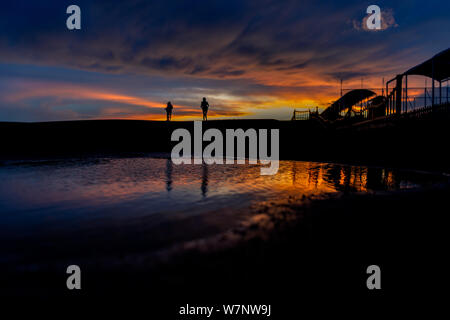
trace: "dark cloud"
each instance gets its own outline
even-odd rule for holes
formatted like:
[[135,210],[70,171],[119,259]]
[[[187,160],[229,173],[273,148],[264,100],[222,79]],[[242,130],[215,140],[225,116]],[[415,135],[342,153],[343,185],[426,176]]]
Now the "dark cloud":
[[212,71],[211,73],[212,75],[216,75],[222,78],[228,76],[240,76],[245,74],[245,70],[235,70],[228,68],[224,67],[217,70]]
[[[31,2],[19,0],[7,5],[0,14],[2,28],[0,32],[0,59],[7,61],[60,65],[104,72],[136,72],[148,74],[189,75],[229,78],[247,76],[254,71],[288,72],[323,67],[325,63],[329,69],[339,69],[341,62],[351,62],[358,48],[375,49],[394,41],[391,34],[385,34],[381,44],[379,39],[352,32],[352,27],[345,22],[365,15],[366,7],[357,1],[336,2],[332,1],[252,1],[248,0],[190,1],[129,1],[118,4],[107,1],[77,1],[82,10],[82,30],[73,32],[65,28],[65,2],[47,1]],[[393,9],[382,7],[383,11],[383,25],[390,26],[397,25],[393,16]],[[421,12],[435,10],[428,4],[420,7]],[[403,49],[393,45],[391,52]],[[323,73],[333,73],[341,70],[328,70]],[[402,7],[401,3],[398,10],[401,16]],[[419,12],[408,12],[419,16]],[[420,17],[430,17],[423,13]],[[408,30],[402,31],[408,36]],[[421,45],[419,40],[415,45]]]
[[351,80],[356,79],[354,78],[360,79],[363,77],[367,76],[371,73],[365,72],[345,71],[340,71],[336,72],[328,73],[327,75],[337,80]]
[[145,58],[141,60],[141,65],[150,69],[157,70],[167,71],[174,70],[184,70],[192,66],[193,62],[190,58],[184,58],[178,59],[174,57],[168,56],[164,56],[159,58]]

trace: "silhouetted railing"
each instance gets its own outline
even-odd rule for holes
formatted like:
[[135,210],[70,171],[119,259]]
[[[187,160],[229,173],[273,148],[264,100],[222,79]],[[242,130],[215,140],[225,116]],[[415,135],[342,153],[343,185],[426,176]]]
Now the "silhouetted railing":
[[301,110],[303,111],[294,110],[293,115],[291,119],[292,120],[309,120],[310,118],[310,113],[312,113],[308,110]]
[[449,114],[450,112],[450,103],[442,103],[444,104],[440,104],[432,106],[428,106],[417,108],[414,109],[404,113],[400,116],[403,118],[425,118],[430,116],[434,114]]

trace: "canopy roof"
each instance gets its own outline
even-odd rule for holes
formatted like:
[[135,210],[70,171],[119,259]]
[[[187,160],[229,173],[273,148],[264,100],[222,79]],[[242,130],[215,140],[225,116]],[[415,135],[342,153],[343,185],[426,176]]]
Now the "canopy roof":
[[[450,48],[437,54],[430,59],[410,69],[403,74],[405,75],[420,75],[428,77],[433,78],[438,81],[446,80],[450,78]],[[433,74],[433,63],[434,65],[434,77]]]
[[369,109],[373,108],[377,108],[381,106],[379,105],[384,105],[386,98],[383,96],[376,96],[376,97],[370,100],[368,105],[367,108]]
[[357,89],[350,91],[345,94],[326,109],[321,113],[321,117],[330,118],[335,117],[341,111],[351,107],[363,100],[372,96],[376,95],[376,93],[370,90],[364,89]]

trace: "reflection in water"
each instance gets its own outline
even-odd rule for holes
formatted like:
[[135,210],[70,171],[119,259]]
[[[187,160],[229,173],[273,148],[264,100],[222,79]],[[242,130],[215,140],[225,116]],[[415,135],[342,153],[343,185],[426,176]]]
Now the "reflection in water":
[[208,188],[208,166],[204,161],[202,164],[202,182],[201,186],[202,196],[205,197],[207,196]]
[[373,167],[349,166],[331,164],[315,163],[307,163],[306,167],[307,177],[304,181],[297,179],[302,175],[298,173],[305,170],[304,163],[300,162],[292,162],[292,177],[293,185],[304,185],[311,189],[319,190],[325,185],[332,187],[336,191],[340,191],[344,192],[353,191],[361,192],[374,191],[386,191],[420,186],[427,178],[413,172],[405,172]]
[[[281,161],[278,173],[272,176],[261,176],[259,165],[174,165],[170,159],[142,158],[109,158],[92,161],[67,161],[0,166],[0,207],[3,212],[27,214],[32,212],[47,215],[62,212],[58,217],[68,217],[68,212],[82,215],[86,212],[100,212],[100,216],[118,212],[118,216],[126,214],[127,219],[134,215],[149,215],[154,213],[186,211],[192,213],[198,213],[223,208],[248,206],[256,202],[285,197],[290,194],[318,195],[336,192],[369,192],[381,190],[387,191],[426,185],[444,178],[424,174],[380,168],[296,161]],[[0,216],[0,223],[5,219],[21,219],[20,215]]]
[[172,189],[172,185],[173,181],[172,178],[173,164],[171,159],[167,159],[166,162],[166,189],[169,193]]
[[[440,176],[378,168],[321,163],[290,161],[281,161],[278,173],[272,176],[261,176],[259,165],[173,165],[171,160],[144,157],[140,158],[118,158],[76,161],[59,161],[5,165],[0,167],[0,239],[4,243],[11,243],[20,248],[29,248],[30,264],[40,258],[32,254],[48,251],[51,244],[62,245],[71,258],[77,253],[95,252],[96,258],[99,251],[91,249],[104,245],[106,251],[115,246],[119,247],[124,243],[130,248],[137,248],[144,244],[152,248],[159,248],[192,239],[216,235],[236,227],[240,223],[252,218],[251,206],[255,204],[270,203],[274,200],[288,200],[293,196],[311,196],[340,192],[390,190],[414,187],[447,180]],[[13,259],[22,257],[0,250],[0,257]]]

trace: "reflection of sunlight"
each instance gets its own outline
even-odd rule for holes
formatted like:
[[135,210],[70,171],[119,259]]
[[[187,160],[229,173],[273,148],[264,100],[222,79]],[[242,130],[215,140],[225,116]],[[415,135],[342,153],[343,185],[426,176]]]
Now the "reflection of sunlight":
[[341,168],[340,171],[340,176],[339,185],[343,186],[345,183],[345,177],[346,179],[345,174],[343,168]]
[[148,211],[173,210],[177,206],[185,208],[187,204],[197,206],[200,201],[205,201],[205,205],[222,202],[227,205],[241,205],[250,199],[261,201],[268,199],[274,199],[288,195],[317,195],[345,191],[393,190],[415,184],[407,179],[401,179],[398,173],[388,169],[348,166],[320,163],[293,161],[281,161],[278,174],[271,176],[260,176],[260,165],[173,165],[170,159],[138,158],[129,159],[110,159],[94,163],[69,164],[24,168],[16,171],[0,172],[0,200],[15,207],[33,208],[43,206],[61,206],[64,210],[86,206],[97,207],[126,205],[127,210],[141,210]]
[[[292,166],[293,174],[292,185],[304,188],[302,189],[318,192],[326,192],[344,190],[348,189],[363,192],[368,191],[368,174],[367,169],[355,167],[345,167],[333,166],[322,164],[310,164],[305,168],[301,168],[301,164],[296,163]],[[306,175],[302,175],[302,171],[306,172]]]
[[392,172],[388,172],[387,176],[386,174],[385,183],[386,185],[392,187],[390,186],[394,186],[394,179],[393,174]]

